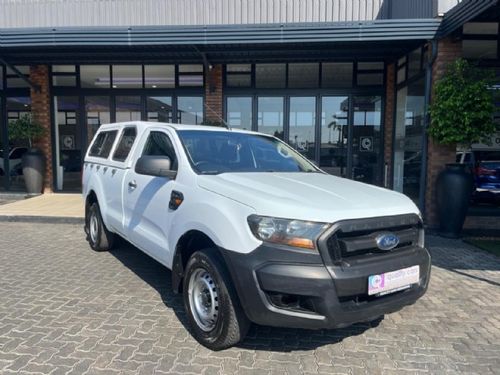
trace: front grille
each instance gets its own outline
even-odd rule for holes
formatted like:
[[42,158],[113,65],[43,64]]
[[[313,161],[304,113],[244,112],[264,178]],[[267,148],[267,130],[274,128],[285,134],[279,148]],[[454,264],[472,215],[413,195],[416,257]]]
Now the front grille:
[[[330,257],[335,261],[367,254],[386,254],[389,252],[397,251],[410,246],[418,246],[420,234],[422,230],[421,220],[415,215],[400,215],[398,216],[344,221],[335,224],[327,235],[326,242],[326,247]],[[395,248],[388,251],[379,249],[377,245],[376,237],[383,233],[391,233],[395,235],[399,238],[399,243]]]

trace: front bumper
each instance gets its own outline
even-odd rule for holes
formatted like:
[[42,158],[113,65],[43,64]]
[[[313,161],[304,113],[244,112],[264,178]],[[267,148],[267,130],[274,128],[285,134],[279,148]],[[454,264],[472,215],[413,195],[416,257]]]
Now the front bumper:
[[[344,327],[358,322],[369,321],[413,303],[425,293],[429,281],[431,264],[429,252],[424,248],[413,246],[386,254],[377,254],[372,257],[368,256],[356,262],[325,266],[321,256],[317,251],[303,250],[281,246],[262,245],[253,252],[247,255],[220,249],[227,263],[243,307],[249,319],[257,324],[274,326],[315,329]],[[420,270],[420,281],[408,289],[380,297],[368,296],[368,276],[393,271],[419,264]]]

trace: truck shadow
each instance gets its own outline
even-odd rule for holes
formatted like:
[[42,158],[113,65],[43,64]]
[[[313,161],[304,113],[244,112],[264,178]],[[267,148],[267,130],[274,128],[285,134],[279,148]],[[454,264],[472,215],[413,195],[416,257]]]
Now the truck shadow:
[[[331,330],[310,330],[270,327],[253,324],[245,340],[237,345],[237,347],[254,350],[264,350],[280,352],[288,352],[300,350],[311,350],[325,345],[329,345],[341,342],[345,338],[362,334],[371,328],[378,326],[383,318],[367,323],[359,323],[346,328]],[[188,321],[184,310],[182,296],[173,292],[171,285],[171,271],[124,240],[119,239],[114,249],[110,253],[124,265],[157,291],[165,305],[173,310],[176,316],[188,331]]]

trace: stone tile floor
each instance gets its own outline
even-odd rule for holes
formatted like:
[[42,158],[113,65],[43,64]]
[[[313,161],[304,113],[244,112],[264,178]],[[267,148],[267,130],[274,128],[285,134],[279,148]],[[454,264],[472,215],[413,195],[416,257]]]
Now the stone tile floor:
[[428,237],[428,245],[433,256],[432,278],[428,293],[415,304],[388,316],[378,324],[359,324],[344,329],[325,331],[293,330],[254,326],[245,341],[238,346],[221,352],[212,352],[199,345],[189,334],[184,325],[186,321],[181,299],[171,292],[169,271],[130,245],[122,244],[111,253],[94,253],[86,244],[81,225],[1,222],[0,227],[0,374],[152,374],[177,373],[216,374],[321,373],[364,374],[455,373],[500,374],[500,259],[459,241]]

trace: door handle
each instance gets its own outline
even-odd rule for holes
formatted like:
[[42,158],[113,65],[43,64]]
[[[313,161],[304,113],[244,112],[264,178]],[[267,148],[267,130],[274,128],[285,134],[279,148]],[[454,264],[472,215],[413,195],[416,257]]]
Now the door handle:
[[135,180],[133,180],[129,182],[128,185],[130,188],[135,189],[137,186],[137,184]]

